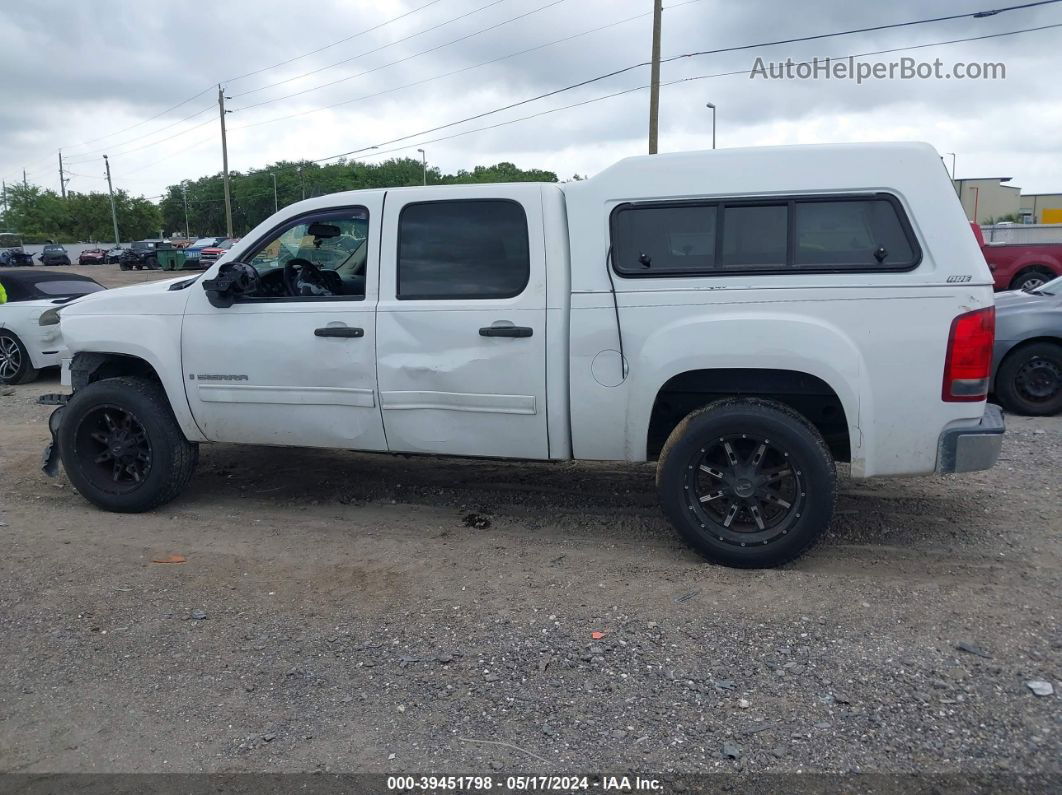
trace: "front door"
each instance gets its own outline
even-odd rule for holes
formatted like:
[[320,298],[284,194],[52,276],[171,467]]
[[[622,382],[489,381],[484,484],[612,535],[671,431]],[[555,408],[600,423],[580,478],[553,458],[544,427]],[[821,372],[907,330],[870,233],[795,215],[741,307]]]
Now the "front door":
[[546,277],[540,187],[532,185],[448,187],[446,200],[438,200],[439,189],[410,189],[386,194],[381,259],[381,287],[377,315],[378,379],[388,447],[393,451],[545,459],[549,457],[545,405]]
[[338,207],[302,214],[261,234],[233,257],[256,266],[261,281],[258,293],[227,308],[214,308],[199,284],[192,286],[182,331],[182,359],[188,400],[193,416],[205,436],[213,441],[371,450],[386,450],[381,414],[376,395],[375,344],[375,314],[381,194],[366,195],[362,205]]

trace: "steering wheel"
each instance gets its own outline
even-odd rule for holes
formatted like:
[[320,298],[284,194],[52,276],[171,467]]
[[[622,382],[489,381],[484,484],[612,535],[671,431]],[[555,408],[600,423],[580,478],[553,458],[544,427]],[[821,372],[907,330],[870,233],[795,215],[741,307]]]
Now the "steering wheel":
[[315,296],[331,296],[335,294],[327,284],[320,268],[312,262],[304,258],[292,258],[284,264],[284,283],[287,294],[292,297]]

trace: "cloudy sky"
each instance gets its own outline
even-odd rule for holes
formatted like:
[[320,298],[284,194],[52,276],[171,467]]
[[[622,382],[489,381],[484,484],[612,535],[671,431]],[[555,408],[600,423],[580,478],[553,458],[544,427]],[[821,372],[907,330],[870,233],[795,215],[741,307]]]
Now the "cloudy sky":
[[[214,0],[5,0],[0,10],[0,176],[9,181],[22,179],[58,190],[57,149],[62,148],[74,191],[104,190],[102,153],[109,154],[116,186],[150,197],[179,180],[217,172],[221,167],[216,83],[226,86],[231,169],[255,168],[279,159],[316,159],[354,150],[378,158],[426,151],[430,163],[448,171],[501,161],[555,170],[562,177],[594,173],[618,158],[646,152],[648,90],[634,90],[649,83],[647,66],[432,133],[418,133],[646,61],[651,50],[651,0]],[[923,140],[957,156],[958,177],[1009,176],[1027,192],[1062,192],[1062,105],[1056,92],[1062,67],[1062,27],[949,45],[943,42],[1062,23],[1062,2],[975,19],[969,18],[675,60],[661,69],[664,84],[661,96],[661,152],[711,147],[711,117],[705,102],[718,105],[718,146],[878,140]],[[843,0],[665,0],[662,53],[667,56],[998,8],[1021,0],[894,0],[884,3]],[[861,58],[872,63],[911,57],[921,61],[1005,64],[1005,80],[765,80],[744,75],[756,62],[852,55],[929,44],[934,46]]]

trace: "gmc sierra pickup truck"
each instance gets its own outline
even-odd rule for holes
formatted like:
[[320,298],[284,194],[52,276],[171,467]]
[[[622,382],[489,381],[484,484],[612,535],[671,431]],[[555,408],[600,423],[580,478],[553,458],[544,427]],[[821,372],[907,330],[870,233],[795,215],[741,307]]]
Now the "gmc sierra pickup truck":
[[55,469],[54,450],[79,493],[107,511],[147,511],[177,496],[192,476],[201,442],[236,443],[518,459],[655,461],[659,503],[680,534],[711,561],[739,567],[776,566],[808,550],[831,521],[836,491],[835,462],[847,462],[852,477],[964,472],[993,466],[1004,433],[1001,411],[987,402],[994,327],[992,280],[936,151],[920,143],[736,149],[627,158],[587,181],[565,184],[493,184],[365,190],[318,197],[289,206],[255,228],[201,276],[109,290],[46,313],[41,323],[59,323],[71,356],[63,373],[73,392],[51,419],[54,444],[45,469]]

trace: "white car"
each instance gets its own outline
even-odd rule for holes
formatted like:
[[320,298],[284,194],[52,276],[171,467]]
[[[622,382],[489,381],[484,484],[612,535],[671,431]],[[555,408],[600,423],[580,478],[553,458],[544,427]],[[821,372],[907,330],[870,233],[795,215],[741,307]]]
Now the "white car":
[[779,565],[805,552],[830,523],[836,492],[835,461],[847,462],[853,478],[989,469],[997,459],[1005,429],[1000,408],[987,404],[994,326],[992,278],[937,151],[924,144],[854,144],[718,150],[628,158],[585,181],[566,183],[430,186],[345,192],[295,203],[258,225],[200,277],[139,285],[86,297],[56,313],[72,360],[63,375],[73,394],[51,421],[56,443],[45,464],[54,471],[55,450],[78,493],[106,510],[145,511],[174,498],[192,476],[201,442],[241,443],[518,459],[656,461],[660,505],[682,536],[707,559],[740,567]]
[[41,368],[61,365],[62,340],[58,325],[40,325],[39,321],[42,314],[77,297],[102,290],[103,286],[90,278],[74,274],[35,270],[20,270],[16,272],[0,272],[0,281],[7,295],[7,302],[0,305],[0,384],[17,384],[32,381]]

